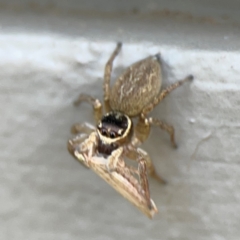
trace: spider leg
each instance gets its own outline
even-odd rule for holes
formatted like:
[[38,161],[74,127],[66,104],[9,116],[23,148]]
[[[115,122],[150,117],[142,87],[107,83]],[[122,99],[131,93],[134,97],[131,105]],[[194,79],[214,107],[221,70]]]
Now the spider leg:
[[140,117],[138,122],[135,128],[135,133],[136,137],[141,143],[145,141],[148,137],[150,132],[151,126],[156,126],[167,132],[170,136],[171,143],[174,148],[177,148],[177,145],[175,139],[175,132],[174,127],[158,119],[152,118],[142,118]]
[[85,94],[80,94],[78,98],[74,101],[74,105],[77,106],[82,102],[87,102],[93,106],[94,114],[94,115],[96,122],[99,122],[100,118],[101,120],[102,114],[102,106],[101,102],[97,99],[94,98],[89,95]]
[[159,127],[163,130],[167,132],[170,136],[171,143],[174,148],[177,148],[177,145],[175,141],[175,131],[173,126],[169,125],[166,123],[165,123],[158,119],[150,118],[148,120],[151,126],[155,126]]
[[146,163],[146,167],[149,175],[154,178],[159,182],[162,184],[166,184],[166,181],[158,174],[157,173],[155,169],[154,165],[150,157],[147,152],[146,153],[143,149],[130,145],[129,144],[125,152],[124,153],[126,157],[132,160],[136,160],[139,164],[140,161],[144,161]]
[[139,117],[139,119],[135,127],[135,137],[134,141],[139,143],[135,144],[132,145],[139,145],[145,141],[148,137],[150,132],[151,127],[149,122],[147,118],[143,118]]
[[71,129],[71,133],[74,134],[84,133],[89,135],[91,133],[95,130],[95,127],[92,125],[86,122],[84,123],[77,123],[73,125],[72,125]]
[[107,166],[106,166],[109,172],[111,172],[115,170],[123,152],[123,147],[119,147],[119,148],[113,151],[109,157],[108,155],[107,162]]
[[169,86],[165,89],[160,92],[160,94],[153,99],[152,103],[151,103],[145,107],[144,108],[142,111],[141,116],[144,118],[147,114],[151,112],[155,106],[159,104],[165,97],[175,89],[183,84],[188,81],[192,81],[193,80],[193,76],[191,74],[183,79]]
[[68,145],[67,145],[69,153],[77,160],[85,166],[89,168],[88,162],[86,158],[85,159],[84,154],[87,154],[88,158],[91,159],[91,157],[95,155],[95,148],[97,140],[96,141],[97,137],[95,132],[92,132],[89,136],[86,134],[85,133],[81,134],[78,135],[68,141]]
[[119,53],[121,49],[122,45],[123,44],[119,42],[116,47],[114,51],[107,62],[105,66],[104,79],[103,87],[104,91],[104,95],[105,111],[108,112],[110,111],[109,99],[110,89],[110,82],[112,70],[113,62],[116,57]]

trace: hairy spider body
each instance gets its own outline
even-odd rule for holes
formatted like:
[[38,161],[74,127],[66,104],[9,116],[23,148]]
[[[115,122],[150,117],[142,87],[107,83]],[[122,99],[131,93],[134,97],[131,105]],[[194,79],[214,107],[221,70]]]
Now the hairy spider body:
[[[110,81],[113,62],[122,47],[119,42],[116,48],[112,54],[105,67],[104,78],[104,104],[106,113],[102,114],[102,105],[99,100],[85,94],[80,94],[74,105],[79,105],[82,101],[87,101],[93,106],[96,123],[96,128],[87,123],[81,124],[75,124],[72,128],[72,132],[79,135],[68,141],[68,150],[77,160],[93,170],[121,194],[141,210],[147,216],[151,217],[158,211],[154,203],[150,197],[147,174],[147,172],[161,182],[166,183],[156,172],[150,157],[143,149],[138,147],[148,138],[151,126],[157,126],[168,132],[173,146],[176,147],[173,127],[157,119],[146,117],[159,102],[160,102],[173,90],[180,86],[185,82],[194,79],[191,75],[173,84],[161,91],[162,77],[160,55],[151,56],[140,61],[132,65],[121,75],[110,90]],[[125,158],[135,160],[138,164],[138,168],[125,165]],[[138,117],[138,123],[134,126],[132,120],[133,117]]]
[[128,68],[126,70],[116,81],[111,90],[110,94],[109,101],[111,108],[117,111],[124,113],[130,117],[134,117],[140,114],[143,108],[152,102],[153,100],[159,93],[162,82],[162,75],[160,65],[160,55],[155,55],[142,60],[134,64]]

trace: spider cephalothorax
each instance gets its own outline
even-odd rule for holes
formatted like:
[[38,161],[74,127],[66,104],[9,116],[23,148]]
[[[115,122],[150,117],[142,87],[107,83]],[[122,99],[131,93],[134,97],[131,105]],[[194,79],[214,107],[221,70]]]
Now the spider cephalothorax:
[[122,114],[119,112],[110,112],[106,114],[102,117],[102,118],[97,126],[97,131],[99,139],[98,140],[98,146],[97,148],[98,152],[104,155],[109,155],[111,154],[113,150],[117,149],[121,145],[129,143],[132,137],[133,131],[133,125],[131,119],[126,115]]
[[[110,81],[113,62],[121,48],[121,43],[118,43],[116,48],[109,59],[105,67],[104,78],[104,103],[106,115],[102,115],[102,105],[99,100],[85,94],[80,94],[79,98],[75,101],[75,106],[84,101],[89,102],[93,106],[95,118],[97,125],[94,127],[87,123],[81,124],[75,124],[72,128],[72,132],[79,135],[68,141],[68,150],[77,160],[93,170],[121,194],[136,206],[144,213],[151,218],[158,211],[150,196],[148,183],[147,172],[152,176],[156,178],[164,184],[164,181],[156,172],[150,157],[146,152],[139,147],[148,137],[151,126],[157,126],[168,132],[173,146],[176,147],[173,127],[159,120],[148,116],[149,113],[172,91],[184,83],[193,79],[191,75],[173,84],[160,92],[162,81],[162,70],[160,54],[148,57],[135,63],[126,69],[124,73],[119,77],[110,89]],[[127,166],[125,162],[126,158],[137,161],[139,167]],[[132,118],[138,118],[137,124],[133,126]]]

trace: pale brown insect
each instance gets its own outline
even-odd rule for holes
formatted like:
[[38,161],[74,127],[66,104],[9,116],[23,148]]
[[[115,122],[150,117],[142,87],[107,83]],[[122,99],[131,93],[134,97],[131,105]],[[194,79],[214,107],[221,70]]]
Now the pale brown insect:
[[[187,81],[193,80],[193,76],[189,75],[184,79],[179,81],[160,91],[162,80],[162,72],[160,55],[151,56],[131,65],[116,81],[114,85],[110,89],[110,83],[113,61],[118,54],[122,46],[120,42],[112,54],[105,67],[104,78],[104,98],[105,114],[103,115],[101,102],[97,99],[85,94],[80,94],[74,105],[79,105],[82,101],[87,101],[93,106],[95,118],[97,124],[96,128],[87,123],[81,124],[76,124],[72,126],[72,133],[79,134],[74,138],[68,141],[68,151],[78,160],[86,166],[93,170],[113,187],[121,194],[136,206],[145,214],[151,218],[158,211],[150,196],[148,183],[147,172],[161,182],[166,183],[156,172],[153,164],[148,154],[139,147],[149,136],[151,126],[157,126],[169,133],[172,145],[176,147],[174,135],[174,128],[158,119],[148,117],[148,115],[153,109],[157,105],[173,90]],[[135,160],[138,164],[138,168],[126,165],[125,159]],[[138,118],[138,123],[134,126],[131,118]]]

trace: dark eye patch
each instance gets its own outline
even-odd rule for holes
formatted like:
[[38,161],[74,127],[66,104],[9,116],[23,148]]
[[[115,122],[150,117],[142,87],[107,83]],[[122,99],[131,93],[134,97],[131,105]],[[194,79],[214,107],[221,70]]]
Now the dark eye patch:
[[109,138],[113,138],[112,139],[116,137],[116,133],[114,132],[110,132],[109,136],[111,137]]
[[107,130],[103,128],[102,130],[101,128],[101,132],[103,136],[108,136],[108,134]]

